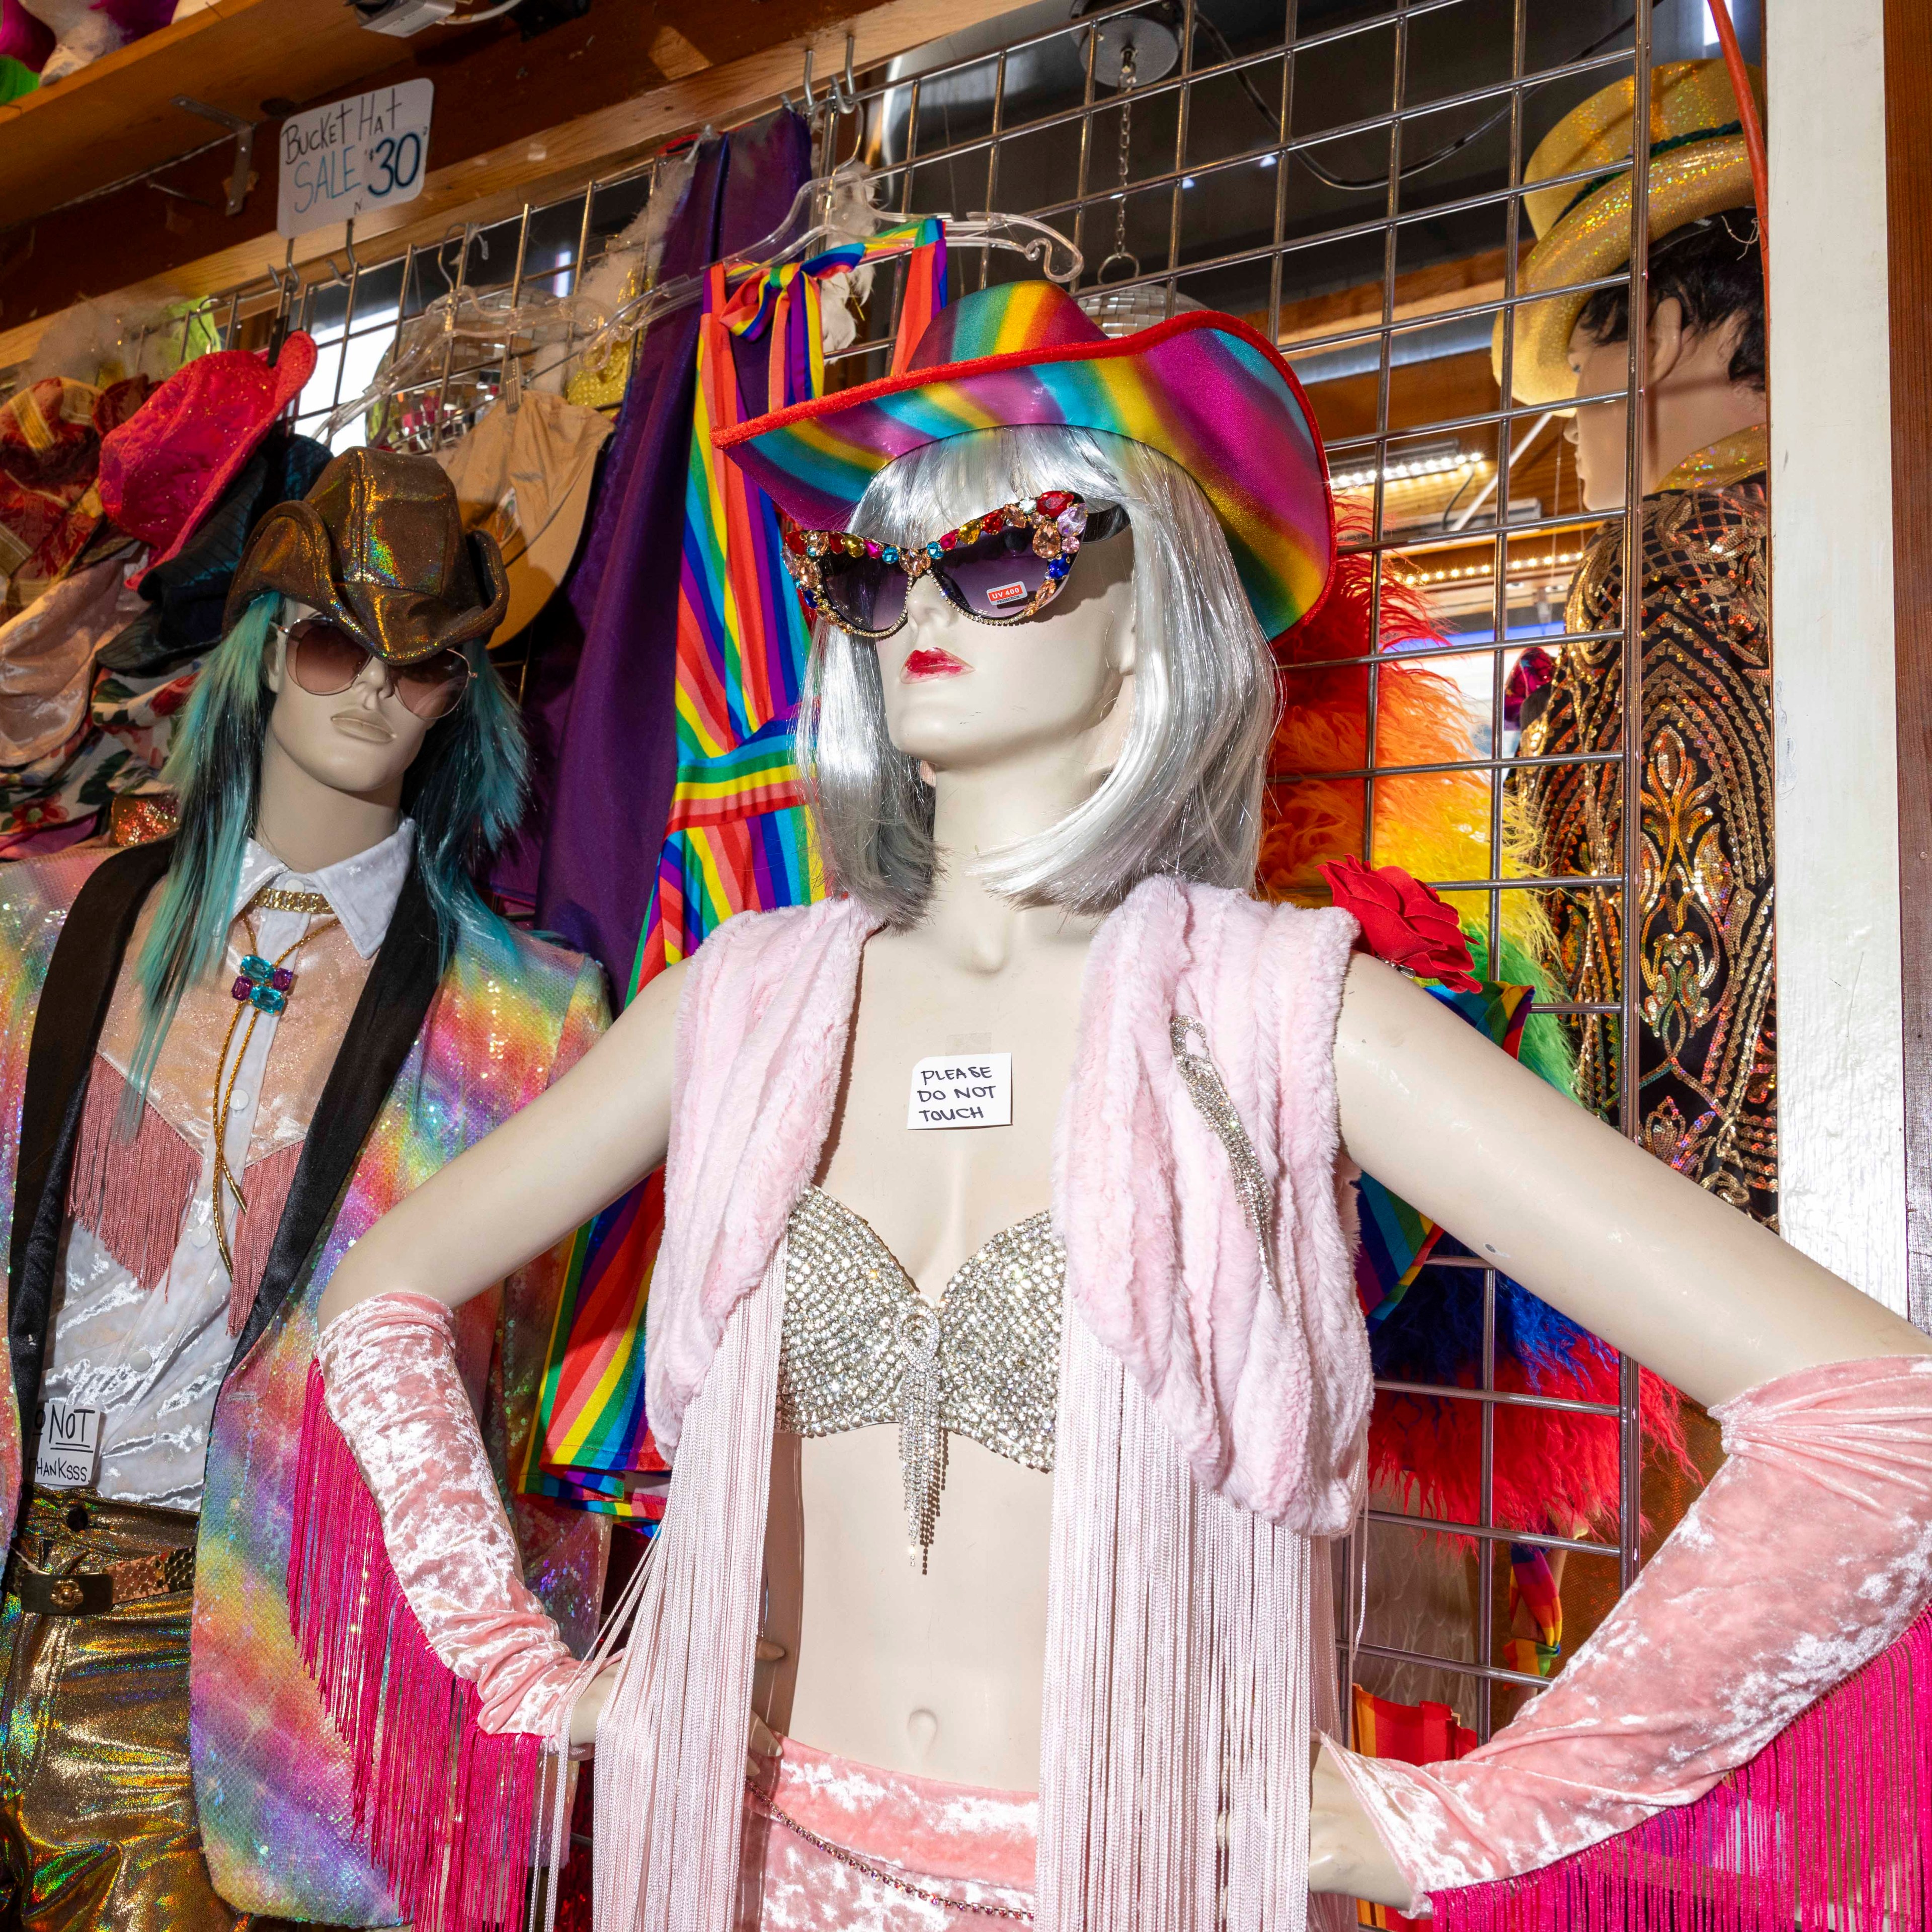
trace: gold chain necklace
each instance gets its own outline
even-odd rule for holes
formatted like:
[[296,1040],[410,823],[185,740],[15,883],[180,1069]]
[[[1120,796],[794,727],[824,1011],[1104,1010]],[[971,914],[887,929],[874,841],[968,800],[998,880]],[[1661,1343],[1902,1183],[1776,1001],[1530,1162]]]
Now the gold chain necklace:
[[[250,946],[230,992],[237,1005],[224,1038],[212,1106],[214,1159],[212,1188],[212,1208],[219,1251],[232,1282],[236,1275],[224,1212],[224,1190],[232,1191],[238,1213],[248,1211],[242,1188],[226,1157],[227,1133],[235,1084],[262,1013],[279,1016],[285,1009],[296,979],[286,963],[305,945],[338,922],[332,916],[319,926],[308,926],[272,962],[261,957],[251,917],[247,910],[240,916]],[[252,904],[267,910],[298,911],[310,918],[328,910],[328,902],[321,894],[270,890],[260,893]],[[230,1066],[228,1055],[244,1012],[248,1025]],[[224,1066],[229,1068],[225,1085],[220,1075]]]
[[261,891],[252,902],[254,907],[265,910],[296,912],[317,916],[329,913],[332,909],[326,896],[322,893],[272,888]]

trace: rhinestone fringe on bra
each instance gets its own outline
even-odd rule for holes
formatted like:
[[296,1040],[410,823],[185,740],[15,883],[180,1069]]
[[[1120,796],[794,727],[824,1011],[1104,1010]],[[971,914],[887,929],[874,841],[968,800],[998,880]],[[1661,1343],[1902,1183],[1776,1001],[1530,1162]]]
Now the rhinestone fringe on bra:
[[834,1197],[813,1187],[802,1195],[788,1221],[786,1298],[778,1387],[777,1428],[811,1437],[897,1422],[910,1550],[923,1562],[934,1538],[950,1432],[966,1435],[998,1454],[1046,1474],[1052,1471],[1065,1256],[1045,1212],[997,1234],[956,1271],[938,1305],[926,1300],[874,1229]]

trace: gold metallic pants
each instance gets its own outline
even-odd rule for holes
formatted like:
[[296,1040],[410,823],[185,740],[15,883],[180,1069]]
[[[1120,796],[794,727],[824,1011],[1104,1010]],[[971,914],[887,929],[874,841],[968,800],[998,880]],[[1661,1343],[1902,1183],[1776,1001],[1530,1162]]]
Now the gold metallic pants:
[[196,1519],[186,1513],[100,1501],[74,1492],[34,1492],[10,1562],[0,1621],[0,1932],[268,1932],[283,1924],[235,1912],[214,1894],[200,1847],[188,1759],[190,1588],[144,1598],[92,1616],[41,1614],[23,1609],[18,1592],[20,1562],[60,1577],[82,1574],[193,1546]]

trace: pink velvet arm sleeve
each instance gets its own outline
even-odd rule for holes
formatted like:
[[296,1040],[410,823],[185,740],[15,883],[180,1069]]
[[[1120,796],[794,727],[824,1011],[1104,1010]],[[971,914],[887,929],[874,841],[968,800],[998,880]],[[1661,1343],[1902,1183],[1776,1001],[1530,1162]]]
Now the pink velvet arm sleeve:
[[437,1301],[411,1293],[374,1297],[342,1312],[322,1331],[316,1350],[327,1408],[380,1513],[382,1540],[404,1598],[437,1658],[477,1690],[478,1727],[486,1733],[527,1732],[550,1737],[560,1732],[581,1673],[555,1625],[523,1580],[521,1558],[457,1364],[452,1312]]
[[[1436,1912],[1448,1925],[1516,1923],[1456,1890],[1551,1868],[1573,1906],[1596,1894],[1694,1884],[1701,1900],[1783,1886],[1809,1898],[1820,1873],[1846,1898],[1893,1882],[1878,1866],[1922,1862],[1926,1852],[1925,1744],[1932,1622],[1918,1622],[1932,1596],[1932,1358],[1895,1358],[1832,1365],[1766,1384],[1716,1410],[1730,1459],[1630,1591],[1552,1684],[1488,1744],[1459,1761],[1422,1768],[1334,1750],[1336,1761],[1418,1896],[1434,1894]],[[1852,1704],[1834,1718],[1828,1694],[1862,1671]],[[1855,1845],[1884,1848],[1874,1862],[1849,1851]],[[1608,1843],[1651,1820],[1647,1836]]]

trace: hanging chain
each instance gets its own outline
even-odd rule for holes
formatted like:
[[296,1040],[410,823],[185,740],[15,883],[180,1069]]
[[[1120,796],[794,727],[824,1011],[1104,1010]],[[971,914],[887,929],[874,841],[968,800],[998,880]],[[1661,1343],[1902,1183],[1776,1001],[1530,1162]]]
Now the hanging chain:
[[1131,135],[1132,94],[1136,82],[1134,49],[1130,41],[1122,52],[1120,86],[1121,98],[1118,158],[1119,191],[1113,252],[1101,263],[1096,276],[1096,283],[1106,284],[1110,269],[1118,262],[1128,264],[1127,278],[1137,278],[1142,271],[1139,260],[1126,248],[1127,200]]

